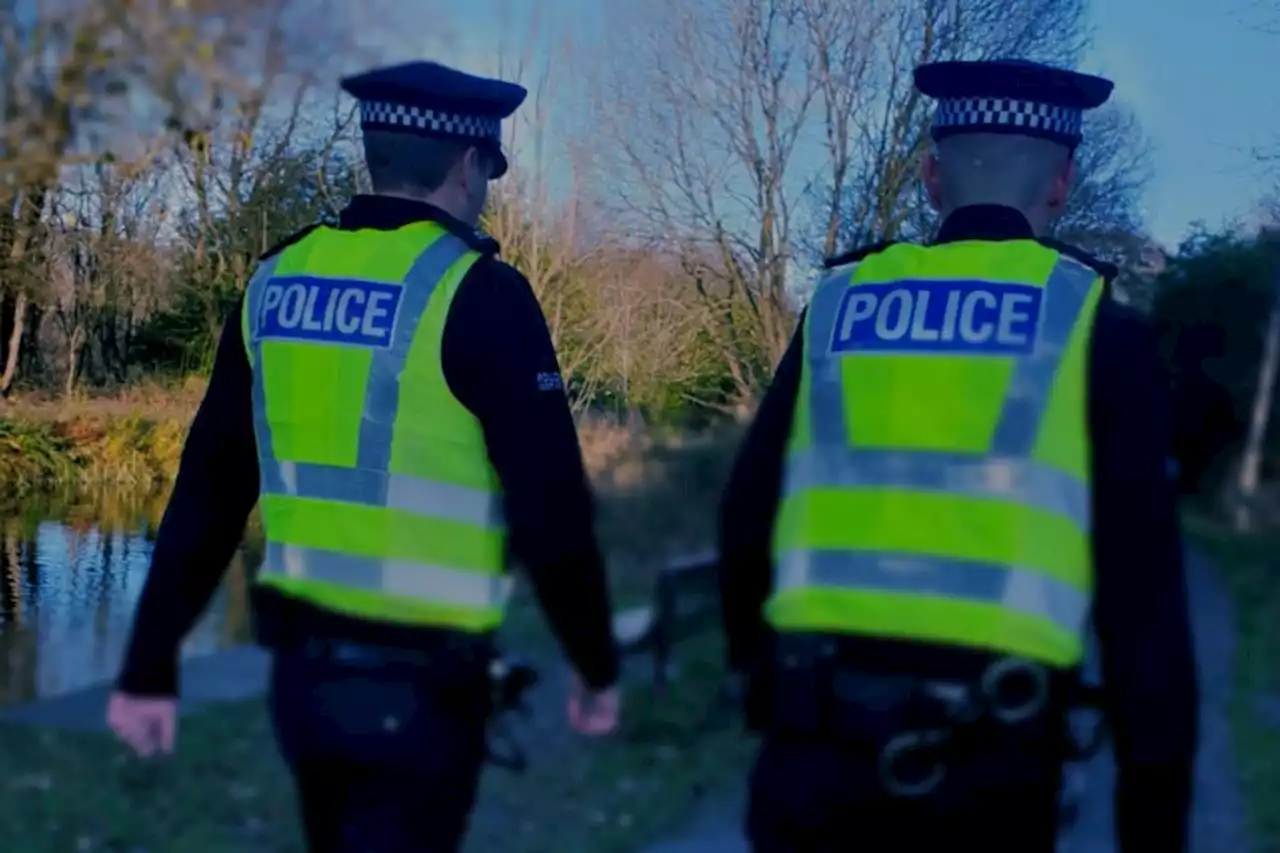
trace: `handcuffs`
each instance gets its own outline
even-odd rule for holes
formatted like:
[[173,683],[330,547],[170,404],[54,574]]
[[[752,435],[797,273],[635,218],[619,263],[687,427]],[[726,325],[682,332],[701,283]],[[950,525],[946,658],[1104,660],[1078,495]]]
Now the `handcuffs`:
[[[934,792],[947,776],[947,765],[942,755],[959,730],[979,723],[984,717],[1006,726],[1014,726],[1033,718],[1043,711],[1049,700],[1049,674],[1044,666],[1022,659],[1002,657],[984,671],[975,689],[974,685],[952,681],[926,681],[921,688],[927,698],[941,704],[947,716],[948,725],[903,732],[888,740],[880,751],[878,763],[879,779],[885,791],[894,796],[908,798],[925,796]],[[918,762],[917,773],[907,772],[912,761]]]
[[517,659],[497,657],[491,660],[488,669],[488,677],[491,699],[491,711],[486,740],[486,760],[490,763],[518,774],[524,772],[528,764],[527,756],[509,724],[513,713],[527,719],[530,713],[525,694],[539,681],[539,673],[533,666]]

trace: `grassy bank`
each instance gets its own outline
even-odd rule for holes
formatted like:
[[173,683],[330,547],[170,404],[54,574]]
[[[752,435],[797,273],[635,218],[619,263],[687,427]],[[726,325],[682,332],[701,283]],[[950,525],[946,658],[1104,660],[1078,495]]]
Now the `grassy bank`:
[[1255,853],[1280,853],[1280,629],[1280,530],[1272,529],[1252,535],[1239,535],[1224,525],[1199,514],[1189,514],[1185,527],[1190,538],[1220,565],[1232,591],[1236,611],[1239,644],[1235,663],[1238,688],[1233,706],[1233,729],[1236,739],[1238,767],[1247,792],[1255,835]]
[[107,486],[139,491],[150,490],[170,480],[176,471],[187,426],[185,421],[154,421],[136,417],[115,418],[76,418],[64,420],[32,421],[0,420],[0,481],[6,485],[6,497],[20,497],[38,491],[93,488]]
[[[0,728],[0,818],[8,848],[33,853],[162,850],[168,853],[250,853],[300,850],[291,785],[276,755],[261,702],[220,705],[183,721],[178,755],[149,763],[130,759],[105,734]],[[564,731],[559,692],[550,687],[523,737],[535,760],[524,776],[491,769],[486,777],[467,848],[468,853],[539,853],[543,851],[632,852],[683,823],[705,795],[742,782],[750,742],[734,729],[702,730],[719,678],[719,649],[709,640],[683,650],[681,675],[667,696],[655,702],[647,685],[638,682],[628,689],[625,727],[616,737],[602,742],[583,742]]]
[[23,397],[0,402],[0,482],[5,484],[5,498],[15,498],[37,492],[118,488],[139,494],[169,482],[175,474],[186,430],[203,391],[203,382],[194,381],[182,386],[142,386],[107,397],[75,397],[67,399]]
[[[199,382],[178,388],[144,387],[114,397],[61,400],[28,398],[0,403],[0,510],[14,515],[24,499],[36,493],[60,503],[83,502],[83,496],[106,490],[128,497],[127,503],[162,492],[176,474],[186,430],[204,389]],[[709,547],[714,540],[715,512],[738,439],[738,431],[731,427],[701,437],[630,432],[610,425],[585,424],[578,428],[585,464],[597,492],[599,533],[613,563],[625,571]],[[88,501],[96,506],[111,501]]]

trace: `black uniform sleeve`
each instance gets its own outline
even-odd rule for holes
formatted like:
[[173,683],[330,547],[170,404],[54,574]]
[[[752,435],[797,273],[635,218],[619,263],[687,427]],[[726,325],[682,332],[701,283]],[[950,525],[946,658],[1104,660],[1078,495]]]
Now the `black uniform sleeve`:
[[176,695],[178,688],[178,660],[181,643],[211,599],[241,539],[247,519],[258,498],[259,478],[252,418],[252,382],[237,309],[223,329],[207,391],[193,421],[185,445],[174,490],[159,529],[147,580],[142,592],[118,686],[120,690],[137,695]]
[[1096,575],[1095,613],[1109,723],[1113,731],[1118,773],[1116,796],[1117,833],[1120,851],[1186,850],[1197,727],[1198,690],[1174,483],[1166,468],[1171,452],[1171,417],[1165,375],[1159,360],[1153,333],[1139,316],[1108,300],[1100,307],[1095,323],[1090,366],[1090,427],[1093,448],[1094,540]]
[[768,646],[768,630],[761,611],[771,588],[771,542],[776,510],[780,498],[784,457],[800,383],[803,354],[803,316],[740,449],[725,491],[721,509],[719,582],[730,668],[739,671],[753,670]]
[[442,366],[453,393],[481,421],[491,460],[503,486],[511,554],[526,572],[543,610],[571,662],[589,686],[599,689],[613,684],[618,676],[618,656],[612,631],[612,616],[602,556],[594,532],[594,506],[553,344],[542,311],[527,280],[515,269],[489,258],[472,268],[450,308],[442,345]]

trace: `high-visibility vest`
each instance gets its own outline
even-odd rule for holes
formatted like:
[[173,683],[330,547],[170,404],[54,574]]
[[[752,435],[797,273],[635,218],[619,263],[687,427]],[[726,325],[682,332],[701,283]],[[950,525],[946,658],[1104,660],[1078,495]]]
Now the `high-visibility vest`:
[[895,244],[829,276],[816,290],[803,327],[804,365],[785,466],[784,488],[773,535],[774,591],[766,606],[766,618],[777,630],[861,635],[981,649],[1067,668],[1080,662],[1092,596],[1091,499],[1086,391],[1088,343],[1105,280],[1093,268],[1032,240],[1000,242],[969,241],[931,246]]
[[321,227],[262,263],[247,288],[241,322],[252,370],[254,424],[261,478],[260,508],[267,544],[258,582],[319,607],[370,620],[480,632],[492,631],[501,623],[510,585],[505,570],[506,537],[497,476],[488,458],[480,423],[452,394],[442,369],[441,348],[448,310],[462,280],[480,255],[437,223],[421,221],[393,231],[345,231]]

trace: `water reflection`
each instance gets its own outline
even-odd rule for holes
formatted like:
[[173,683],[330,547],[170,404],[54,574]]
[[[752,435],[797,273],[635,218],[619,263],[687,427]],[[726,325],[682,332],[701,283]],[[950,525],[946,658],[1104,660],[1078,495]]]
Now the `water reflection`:
[[[165,495],[130,496],[103,494],[31,501],[10,510],[0,510],[0,706],[70,691],[113,677],[118,667],[136,603],[144,582]],[[249,628],[245,579],[260,559],[260,547],[246,546],[233,562],[228,577],[209,612],[188,638],[183,654],[208,652],[245,639]]]

